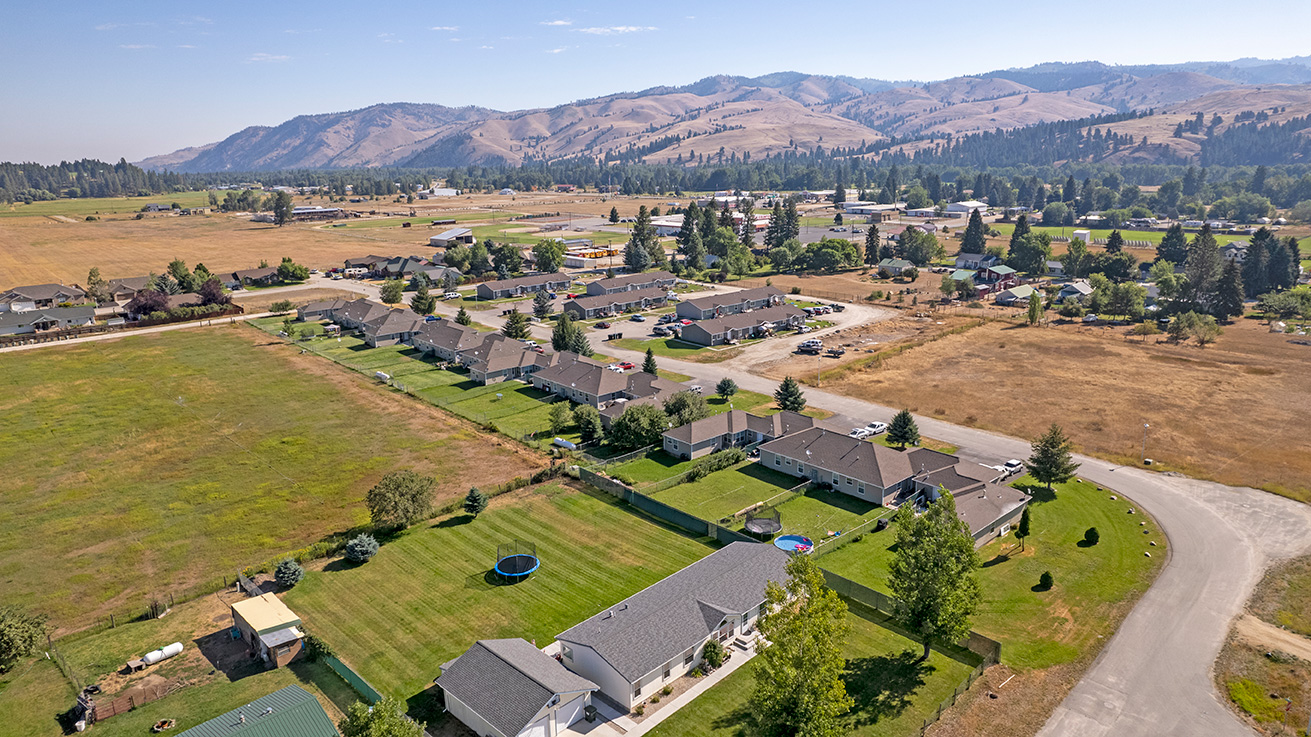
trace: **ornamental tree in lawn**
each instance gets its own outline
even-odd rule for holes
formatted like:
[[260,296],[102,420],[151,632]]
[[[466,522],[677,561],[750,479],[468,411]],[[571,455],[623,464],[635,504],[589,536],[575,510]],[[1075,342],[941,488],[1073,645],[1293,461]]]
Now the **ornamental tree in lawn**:
[[796,412],[802,412],[806,405],[806,401],[798,383],[790,376],[786,376],[774,393],[775,402],[781,410]]
[[1072,478],[1080,465],[1072,460],[1072,444],[1059,425],[1053,423],[1045,433],[1032,443],[1032,454],[1026,464],[1029,474],[1036,480],[1047,485],[1049,492],[1055,483],[1064,483]]
[[887,442],[899,445],[903,449],[909,445],[918,445],[921,439],[914,419],[908,409],[903,409],[896,414],[889,426],[887,434]]
[[410,470],[388,472],[366,495],[366,503],[373,523],[378,526],[405,527],[430,516],[432,493],[436,479]]
[[508,338],[519,340],[525,340],[529,338],[530,334],[529,324],[527,315],[518,311],[517,307],[510,312],[505,321],[502,332]]
[[642,371],[652,375],[657,375],[658,369],[655,357],[652,348],[648,347],[646,351],[642,366]]
[[910,505],[903,505],[894,518],[896,533],[896,550],[889,567],[888,585],[896,599],[896,616],[906,626],[922,637],[924,649],[920,661],[928,660],[932,642],[946,643],[955,642],[968,635],[971,616],[977,608],[981,595],[975,572],[980,564],[968,525],[958,518],[954,498],[944,490],[923,515],[915,515]]
[[724,377],[716,384],[716,394],[725,401],[727,401],[738,392],[739,388],[737,384],[729,377]]
[[464,500],[463,505],[463,509],[466,513],[476,517],[488,507],[489,499],[486,494],[482,492],[476,487],[471,487]]
[[304,577],[304,571],[300,564],[293,559],[288,558],[281,561],[275,568],[274,577],[277,583],[284,589],[294,587]]

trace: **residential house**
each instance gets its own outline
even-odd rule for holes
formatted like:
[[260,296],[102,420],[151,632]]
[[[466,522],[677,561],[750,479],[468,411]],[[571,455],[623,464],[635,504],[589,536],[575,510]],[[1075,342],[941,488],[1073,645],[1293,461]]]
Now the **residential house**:
[[494,332],[486,336],[480,344],[460,352],[458,356],[459,362],[469,370],[471,379],[483,385],[500,382],[509,379],[526,379],[557,361],[560,354],[545,355],[531,350],[523,343]]
[[424,318],[408,310],[400,309],[391,309],[385,314],[375,318],[363,326],[364,340],[371,348],[408,342],[424,324]]
[[562,309],[570,314],[576,319],[591,319],[634,311],[641,311],[661,307],[667,303],[667,291],[663,288],[656,287],[630,291],[622,291],[575,298],[565,302]]
[[488,335],[468,326],[461,325],[453,321],[445,320],[426,322],[416,331],[411,339],[411,344],[423,353],[430,353],[445,361],[457,361],[460,353],[480,345]]
[[666,401],[678,392],[687,390],[686,386],[677,382],[640,371],[625,373],[627,385],[623,396],[602,406],[599,411],[603,428],[608,431],[614,421],[626,411],[628,407],[640,404],[647,404],[662,407]]
[[666,292],[676,284],[676,277],[667,271],[652,271],[605,278],[588,283],[585,293],[590,296],[611,294],[619,292],[640,291],[659,289]]
[[1062,262],[1058,260],[1047,260],[1045,263],[1046,270],[1045,272],[1047,276],[1056,277],[1064,277],[1064,267]]
[[900,451],[818,427],[789,434],[760,446],[759,463],[769,468],[817,483],[878,505],[895,506],[921,499],[933,500],[944,489],[955,497],[958,516],[968,523],[977,547],[1008,530],[1008,525],[1018,518],[1029,497],[1017,490],[997,485],[1000,474],[981,465],[964,463],[956,456],[923,448],[912,448]]
[[805,321],[805,312],[787,304],[700,321],[683,327],[680,332],[680,338],[684,341],[705,346],[712,346],[771,334],[778,330],[800,327]]
[[32,310],[47,308],[69,303],[80,303],[86,299],[86,293],[80,287],[53,284],[48,284],[21,286],[12,288],[0,294],[0,312]]
[[1227,261],[1235,261],[1241,264],[1247,256],[1249,243],[1238,241],[1232,241],[1220,247],[1221,254]]
[[741,410],[731,410],[683,425],[665,432],[662,437],[662,447],[667,454],[681,460],[694,459],[725,448],[741,447],[770,441],[788,434],[811,428],[816,423],[812,418],[790,411],[784,411],[768,416],[753,415]]
[[346,307],[350,303],[343,299],[334,299],[309,303],[297,309],[297,321],[306,321],[331,319],[336,312]]
[[177,737],[340,737],[339,733],[316,697],[298,685],[289,685],[236,709],[180,733]]
[[430,237],[429,242],[430,246],[442,248],[447,248],[456,245],[473,245],[476,241],[471,229],[467,228],[452,228]]
[[481,299],[501,299],[519,296],[530,295],[540,291],[553,292],[567,288],[570,282],[570,278],[567,274],[556,273],[554,274],[542,274],[482,283],[477,286],[477,296]]
[[629,384],[629,376],[619,372],[609,370],[605,365],[593,359],[571,352],[560,352],[560,357],[552,366],[535,373],[532,378],[532,383],[535,388],[553,393],[577,403],[599,408],[607,402],[626,397]]
[[1017,286],[1021,283],[1019,275],[1013,268],[1002,264],[980,267],[975,271],[974,281],[981,295],[993,293]]
[[1038,293],[1041,298],[1040,293],[1030,285],[1019,285],[996,293],[994,300],[997,304],[1007,306],[1022,303],[1027,305],[1031,296]]
[[18,311],[13,310],[0,312],[0,335],[27,334],[95,325],[95,308],[90,306],[62,308],[58,307]]
[[408,279],[416,273],[433,267],[432,263],[417,257],[403,257],[397,256],[380,263],[375,264],[372,274],[378,278],[389,279]]
[[242,285],[269,285],[275,283],[278,279],[277,275],[278,271],[276,267],[264,267],[260,268],[241,270],[232,272],[226,283],[233,286]]
[[248,598],[234,603],[230,607],[234,629],[253,654],[258,656],[273,668],[285,666],[302,651],[304,634],[298,629],[302,623],[299,617],[293,612],[273,593],[265,593],[257,597]]
[[958,269],[968,269],[977,270],[991,266],[997,265],[1001,263],[1000,257],[990,254],[983,254],[961,253],[955,257],[955,267]]
[[767,286],[682,301],[677,306],[676,312],[679,318],[698,320],[708,319],[783,304],[784,300],[784,293],[773,286]]
[[172,209],[171,205],[167,205],[156,203],[150,203],[144,206],[144,212],[171,212]]
[[897,276],[909,269],[915,268],[913,263],[904,259],[898,258],[885,258],[878,263],[878,271],[886,271],[893,276]]
[[108,280],[106,284],[106,291],[109,296],[109,301],[121,308],[134,299],[138,293],[150,287],[152,279],[149,275]]
[[331,319],[341,325],[344,330],[354,330],[361,329],[369,322],[387,314],[392,309],[385,305],[366,299],[361,299],[349,302],[345,306],[333,311]]
[[1057,304],[1062,303],[1068,298],[1072,298],[1081,303],[1086,303],[1091,296],[1094,290],[1088,281],[1084,280],[1077,280],[1064,285],[1058,293],[1056,297]]
[[457,658],[441,666],[441,676],[435,681],[442,691],[446,710],[478,736],[511,737],[556,737],[581,718],[598,686],[564,667],[557,661],[521,638],[478,641]]
[[769,582],[785,583],[788,554],[772,545],[736,541],[558,635],[563,666],[595,683],[603,694],[628,710],[696,666],[701,659],[705,644],[713,638],[724,645],[739,637],[751,637],[765,599],[765,588]]
[[344,270],[354,270],[363,269],[365,273],[371,273],[375,271],[380,264],[384,264],[391,260],[391,257],[371,255],[370,256],[349,258],[344,260]]

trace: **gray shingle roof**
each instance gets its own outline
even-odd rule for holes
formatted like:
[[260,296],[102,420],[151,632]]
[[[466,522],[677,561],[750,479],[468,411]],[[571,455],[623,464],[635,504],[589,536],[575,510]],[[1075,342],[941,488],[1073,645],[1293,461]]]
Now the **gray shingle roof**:
[[94,318],[95,307],[70,307],[66,308],[54,307],[20,312],[8,311],[0,312],[0,327],[20,327],[53,320],[63,322],[70,321],[74,324],[84,324]]
[[721,334],[731,329],[739,329],[781,322],[795,317],[804,318],[805,313],[797,307],[782,305],[747,312],[737,313],[721,317],[695,322],[694,326],[700,328],[710,335],[716,335]]
[[766,583],[770,581],[785,582],[788,555],[772,545],[746,542],[735,542],[558,635],[558,640],[592,648],[624,677],[631,682],[659,668],[701,642],[729,615],[746,613],[763,602]]
[[622,291],[606,294],[585,296],[566,301],[565,306],[573,304],[587,310],[614,305],[621,309],[626,305],[640,302],[644,299],[664,302],[667,298],[665,289],[652,287],[638,290]]
[[408,332],[413,332],[423,325],[423,318],[407,310],[397,309],[392,309],[368,322],[365,326],[364,331],[367,336],[389,335]]
[[694,444],[725,434],[734,434],[747,430],[759,433],[771,438],[777,438],[789,433],[808,429],[814,426],[814,419],[791,411],[784,411],[768,416],[757,416],[741,410],[731,410],[730,412],[717,414],[667,431],[664,435],[685,443]]
[[345,319],[360,323],[364,323],[383,315],[391,309],[384,305],[367,299],[361,299],[350,302],[335,314],[336,319]]
[[667,271],[648,272],[623,275],[602,279],[592,283],[598,287],[608,290],[626,289],[635,284],[645,284],[660,281],[675,281],[674,275]]
[[720,294],[684,301],[684,304],[688,304],[702,311],[711,311],[718,307],[736,305],[749,301],[763,300],[773,296],[782,296],[783,292],[771,286],[753,288],[725,294]]
[[815,427],[782,437],[761,446],[762,452],[769,451],[814,467],[866,482],[882,488],[892,486],[920,472],[932,472],[959,463],[958,457],[922,448],[914,448],[903,452],[819,427]]
[[290,685],[183,732],[177,737],[339,737],[339,733],[315,697],[297,685]]
[[445,666],[436,684],[469,707],[503,734],[515,735],[528,725],[556,694],[598,690],[596,684],[572,672],[521,638],[478,641],[463,654]]
[[510,279],[479,283],[480,287],[484,285],[495,291],[512,290],[517,287],[523,287],[554,283],[567,283],[570,279],[569,275],[557,273],[545,273]]
[[60,296],[67,296],[73,298],[80,298],[86,295],[82,289],[55,283],[50,284],[30,285],[15,287],[6,292],[0,293],[0,297],[11,299],[24,298],[36,301],[53,299]]
[[415,340],[420,341],[456,352],[470,348],[482,343],[486,335],[471,327],[458,324],[451,320],[442,320],[423,324],[416,334]]
[[466,365],[475,370],[486,373],[493,373],[517,367],[521,367],[548,360],[545,356],[529,350],[521,341],[511,339],[501,334],[489,334],[480,344],[459,353]]
[[1028,502],[1030,497],[1016,488],[989,483],[980,483],[972,487],[952,493],[955,502],[958,518],[964,521],[969,527],[972,535],[976,535],[988,529],[998,520]]
[[590,395],[599,396],[625,390],[629,384],[626,375],[607,370],[604,365],[592,359],[571,353],[565,355],[553,366],[538,372],[536,376],[545,381],[550,381],[563,386],[569,386]]

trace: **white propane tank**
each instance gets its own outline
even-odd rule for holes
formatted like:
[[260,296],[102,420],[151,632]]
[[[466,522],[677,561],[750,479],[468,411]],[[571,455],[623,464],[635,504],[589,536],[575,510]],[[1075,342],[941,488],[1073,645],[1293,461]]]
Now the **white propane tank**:
[[183,651],[183,645],[179,642],[175,642],[163,648],[148,653],[141,659],[148,665],[152,665],[177,655]]

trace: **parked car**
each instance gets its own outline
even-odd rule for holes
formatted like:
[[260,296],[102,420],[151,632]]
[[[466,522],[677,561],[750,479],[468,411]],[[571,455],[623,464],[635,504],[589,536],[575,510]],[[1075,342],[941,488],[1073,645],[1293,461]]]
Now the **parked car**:
[[635,366],[632,362],[626,361],[617,364],[617,368],[623,371],[627,371],[635,369]]
[[334,280],[341,280],[343,279],[343,275],[339,273],[335,273],[330,276]]
[[681,325],[686,326],[693,324],[693,321],[688,319],[682,319],[677,322]]
[[669,336],[673,332],[670,328],[663,326],[658,325],[652,329],[652,334],[660,337],[665,337]]
[[804,334],[812,331],[813,329],[811,326],[802,324],[798,329],[798,333]]
[[595,328],[598,329],[609,329],[611,326],[610,322],[603,321],[596,323]]
[[830,348],[826,351],[829,356],[835,357],[840,356],[845,354],[845,349],[839,346],[835,346]]
[[429,315],[424,318],[424,322],[434,322],[442,320],[442,317],[433,315]]
[[881,434],[887,431],[889,427],[887,423],[876,421],[872,421],[864,428],[869,431],[870,435],[876,435]]
[[1008,475],[1011,475],[1019,473],[1023,471],[1025,467],[1023,462],[1017,459],[1010,459],[1003,466]]
[[871,434],[867,428],[856,428],[849,432],[849,437],[850,437],[862,440],[867,439]]
[[455,299],[459,299],[463,296],[457,292],[447,292],[442,295],[443,299],[448,300]]
[[703,390],[703,387],[699,385],[693,385],[688,388],[688,390],[696,394],[702,394]]
[[634,322],[646,322],[646,317],[640,314],[633,314],[629,319]]
[[663,325],[674,321],[675,319],[674,314],[666,314],[662,315],[657,319],[657,324]]
[[1085,323],[1093,323],[1098,322],[1100,318],[1097,314],[1088,314],[1083,317],[1082,320]]
[[524,340],[523,343],[526,348],[533,348],[538,347],[538,343],[534,340]]

